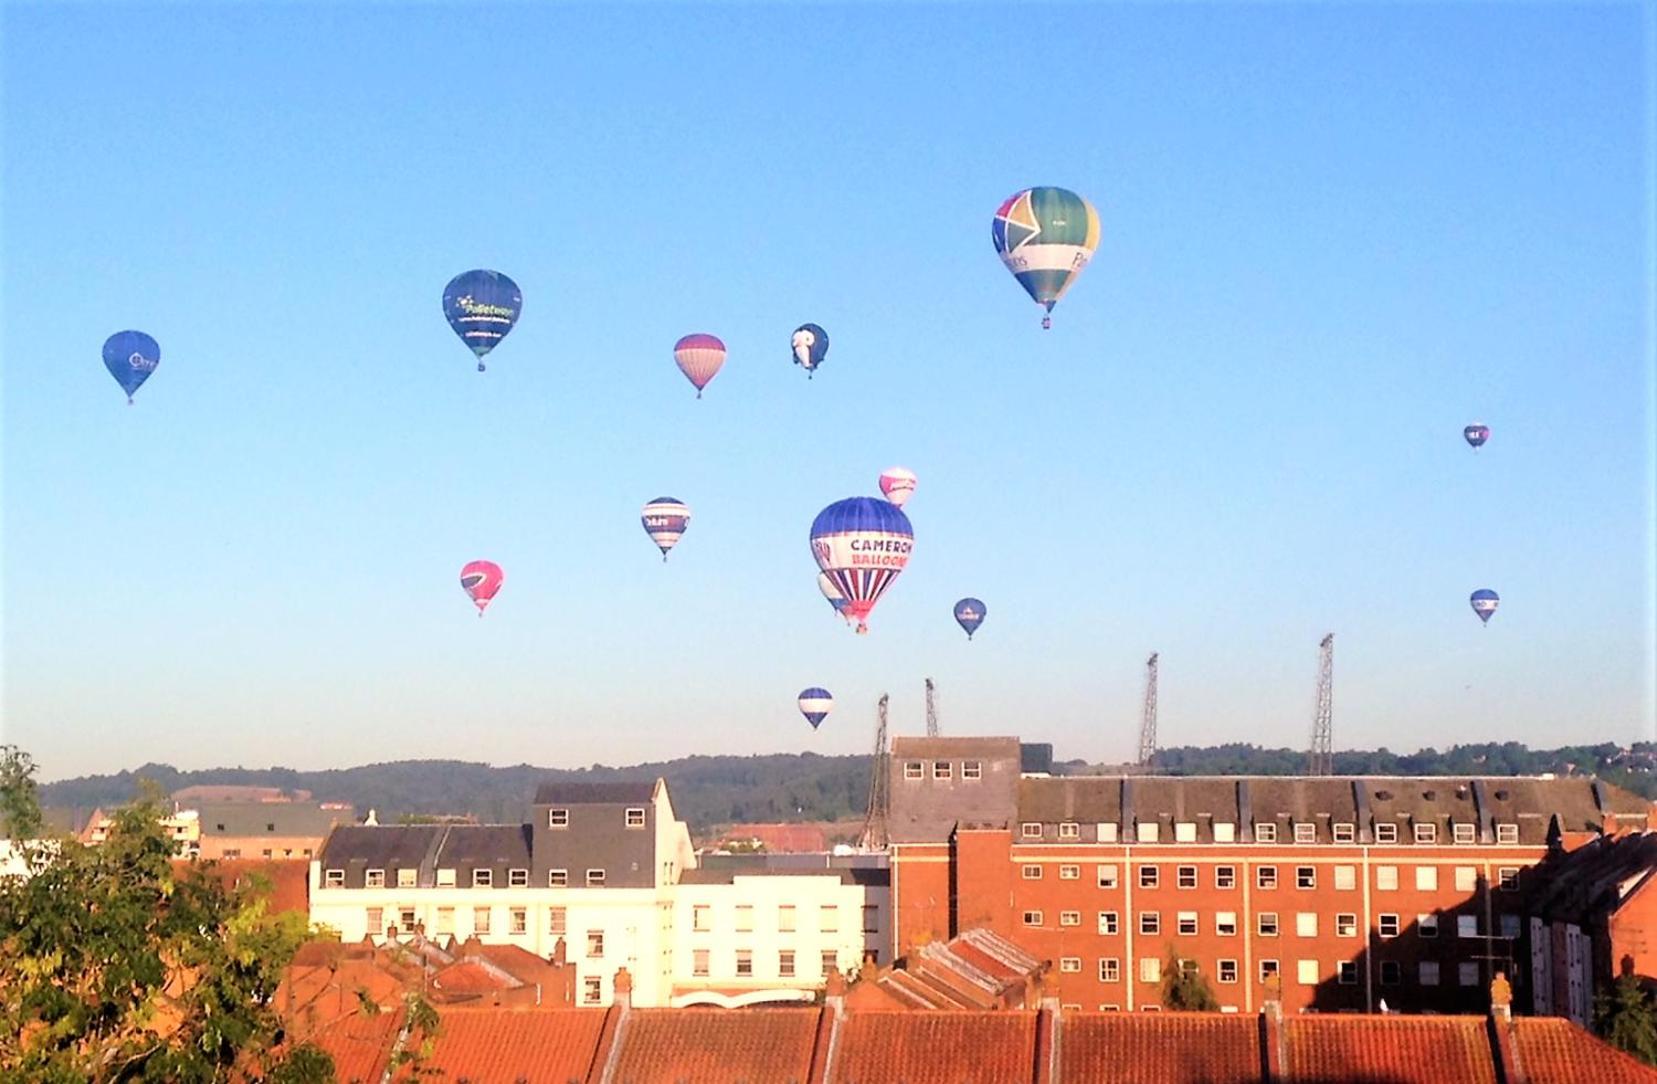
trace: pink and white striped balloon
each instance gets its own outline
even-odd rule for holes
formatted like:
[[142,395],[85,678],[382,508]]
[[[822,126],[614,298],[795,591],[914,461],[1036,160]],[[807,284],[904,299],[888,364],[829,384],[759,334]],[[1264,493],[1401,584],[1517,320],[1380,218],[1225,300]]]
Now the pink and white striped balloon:
[[674,348],[674,356],[679,368],[697,389],[697,397],[701,399],[702,391],[722,367],[726,356],[726,345],[715,335],[694,332],[679,339]]
[[901,466],[894,466],[881,473],[879,480],[880,489],[890,503],[900,508],[905,505],[916,488],[917,478],[913,472]]

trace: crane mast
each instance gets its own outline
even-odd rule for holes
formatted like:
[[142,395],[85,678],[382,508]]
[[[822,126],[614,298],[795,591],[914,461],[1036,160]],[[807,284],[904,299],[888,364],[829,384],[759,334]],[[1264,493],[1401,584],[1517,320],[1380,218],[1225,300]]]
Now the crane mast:
[[888,695],[883,693],[877,704],[877,728],[874,754],[872,762],[866,819],[859,846],[864,850],[885,850],[889,843],[888,819],[889,777],[888,727]]
[[1325,776],[1333,774],[1332,757],[1332,656],[1333,632],[1324,637],[1320,644],[1320,657],[1315,710],[1308,761],[1308,775]]
[[1157,747],[1158,653],[1153,652],[1147,660],[1147,675],[1137,761],[1138,766],[1142,769],[1149,769]]
[[933,681],[928,677],[925,682],[926,734],[929,738],[938,737],[940,733],[938,716],[936,707],[935,688]]

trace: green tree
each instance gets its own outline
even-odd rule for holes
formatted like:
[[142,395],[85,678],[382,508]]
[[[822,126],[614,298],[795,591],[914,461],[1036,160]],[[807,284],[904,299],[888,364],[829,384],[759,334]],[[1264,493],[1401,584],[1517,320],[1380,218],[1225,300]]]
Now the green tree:
[[1657,1065],[1657,1014],[1649,997],[1634,974],[1624,974],[1615,983],[1610,993],[1598,995],[1596,1006],[1596,1023],[1601,1036],[1610,1044],[1652,1065]]
[[1219,1004],[1207,981],[1196,967],[1187,969],[1181,966],[1181,961],[1171,949],[1169,956],[1163,967],[1162,998],[1164,1008],[1171,1011],[1219,1011]]
[[[154,791],[116,812],[109,840],[94,848],[66,838],[24,844],[30,875],[0,878],[0,1084],[122,1084],[141,1081],[204,1084],[233,1078],[281,1084],[324,1084],[332,1079],[331,1060],[315,1047],[280,1048],[281,1022],[271,1002],[284,968],[306,935],[304,915],[270,915],[259,886],[228,888],[201,866],[175,863],[172,844],[160,823],[162,808]],[[0,748],[0,806],[11,837],[37,834],[40,824],[30,757],[10,746]]]

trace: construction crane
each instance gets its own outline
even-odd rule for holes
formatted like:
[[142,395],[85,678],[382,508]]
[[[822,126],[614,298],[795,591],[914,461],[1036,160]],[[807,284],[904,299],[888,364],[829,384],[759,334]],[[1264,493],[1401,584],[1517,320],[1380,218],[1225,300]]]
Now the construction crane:
[[1147,660],[1147,676],[1141,725],[1137,763],[1141,769],[1149,770],[1157,745],[1157,721],[1158,667],[1159,653],[1153,652]]
[[940,733],[938,717],[936,708],[935,687],[932,679],[928,677],[925,682],[926,735],[930,738],[938,737]]
[[1332,656],[1333,632],[1324,637],[1320,644],[1320,658],[1315,711],[1308,762],[1308,774],[1314,776],[1325,776],[1333,774],[1332,759]]
[[889,790],[888,713],[888,695],[883,693],[878,701],[877,712],[878,720],[874,756],[872,762],[866,820],[860,840],[860,849],[867,851],[886,850],[889,843],[888,818]]

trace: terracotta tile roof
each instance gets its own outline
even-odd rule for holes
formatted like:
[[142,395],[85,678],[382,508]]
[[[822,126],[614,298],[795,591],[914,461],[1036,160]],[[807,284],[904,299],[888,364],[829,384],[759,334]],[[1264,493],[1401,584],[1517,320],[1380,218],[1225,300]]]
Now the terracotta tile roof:
[[717,1010],[633,1009],[622,1025],[613,1084],[802,1084],[807,1079],[820,1009]]
[[336,1081],[340,1084],[379,1084],[387,1069],[402,1022],[401,1010],[369,1016],[353,1015],[341,1018],[311,1037],[311,1041],[328,1053],[334,1061]]
[[767,824],[735,824],[722,834],[722,841],[757,841],[768,851],[774,853],[814,853],[828,851],[827,836],[823,825],[800,823],[771,823]]
[[1285,1082],[1372,1084],[1497,1084],[1494,1060],[1484,1017],[1458,1016],[1327,1016],[1284,1019]]
[[558,1084],[585,1080],[596,1055],[605,1012],[599,1009],[567,1009],[543,1012],[516,1012],[508,1010],[449,1010],[440,1010],[441,1025],[429,1056],[420,1063],[421,1070],[433,1070],[436,1080],[474,1084]]
[[1567,1020],[1556,1018],[1517,1018],[1513,1021],[1515,1045],[1520,1067],[1532,1084],[1571,1084],[1578,1081],[1592,1081],[1596,1084],[1650,1084],[1657,1081],[1657,1071],[1600,1041]]
[[[308,863],[301,861],[280,861],[241,859],[219,859],[198,866],[228,888],[247,881],[261,879],[269,885],[268,909],[271,913],[296,912],[308,914]],[[175,868],[187,867],[196,863],[175,862]]]
[[899,1080],[905,1084],[1026,1084],[1034,1078],[1036,1014],[1024,1011],[978,1012],[888,1012],[859,1010],[846,1012],[830,1069],[828,1084],[885,1084]]
[[1206,1013],[1066,1013],[1059,1042],[1064,1081],[1109,1081],[1113,1084],[1254,1084],[1261,1079],[1262,1059],[1259,1022],[1257,1015]]

